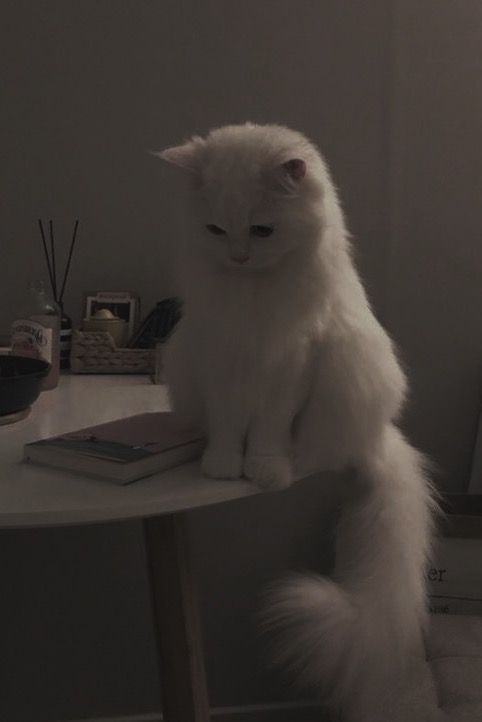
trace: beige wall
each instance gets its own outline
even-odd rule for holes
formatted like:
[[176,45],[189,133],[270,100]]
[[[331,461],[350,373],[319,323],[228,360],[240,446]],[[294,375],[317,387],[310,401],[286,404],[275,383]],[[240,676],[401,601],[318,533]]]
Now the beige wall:
[[[114,2],[109,0],[79,2],[46,0],[38,4],[23,0],[10,4],[2,20],[3,105],[0,121],[2,151],[0,239],[4,265],[0,272],[1,291],[10,303],[0,305],[0,333],[6,333],[28,279],[44,268],[37,219],[55,217],[60,237],[68,242],[75,217],[81,219],[78,251],[66,300],[69,311],[78,319],[83,290],[98,287],[131,288],[141,293],[146,309],[169,290],[166,247],[179,231],[173,211],[172,173],[147,153],[196,132],[204,132],[215,125],[246,120],[289,123],[314,137],[326,151],[344,195],[352,227],[360,239],[365,275],[376,290],[380,268],[377,251],[382,244],[384,181],[384,110],[379,103],[384,86],[385,11],[383,2],[342,4],[334,0],[320,4],[306,0],[296,5],[291,2],[236,2],[180,0]],[[364,27],[363,37],[354,42],[358,27]]]
[[481,398],[482,360],[482,111],[482,4],[476,0],[464,0],[458,3],[435,0],[400,0],[395,7],[393,50],[390,194],[392,214],[387,271],[386,317],[401,347],[411,375],[412,398],[406,419],[406,426],[412,437],[439,465],[439,481],[444,488],[466,490]]
[[[413,396],[406,423],[410,435],[440,463],[440,484],[457,490],[465,487],[480,384],[481,245],[480,232],[482,92],[481,87],[482,5],[476,0],[369,0],[255,0],[158,0],[46,0],[36,3],[19,0],[4,4],[0,29],[1,108],[0,117],[0,334],[6,333],[28,278],[38,275],[42,261],[36,219],[54,217],[65,239],[76,216],[81,218],[79,243],[66,309],[79,319],[82,291],[99,287],[131,288],[141,293],[145,310],[171,291],[168,245],[177,236],[182,212],[181,181],[146,153],[220,124],[247,120],[286,123],[307,133],[323,148],[341,191],[357,250],[357,260],[376,308],[399,343],[413,379]],[[37,722],[153,710],[158,697],[139,526],[128,525],[3,535],[0,564],[11,581],[0,608],[10,621],[1,648],[9,676],[6,694],[0,695],[0,718],[15,722]],[[251,615],[265,580],[287,568],[329,566],[332,503],[319,485],[307,484],[284,496],[243,502],[194,514],[191,525],[200,586],[212,701],[219,706],[291,698],[277,674],[263,671],[262,648]]]

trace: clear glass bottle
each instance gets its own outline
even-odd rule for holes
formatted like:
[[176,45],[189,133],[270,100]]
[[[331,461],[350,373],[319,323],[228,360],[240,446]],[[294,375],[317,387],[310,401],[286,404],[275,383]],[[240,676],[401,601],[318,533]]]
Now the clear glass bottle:
[[70,369],[70,359],[72,340],[72,319],[64,312],[63,304],[59,303],[61,316],[60,335],[60,369],[65,370]]
[[59,306],[47,291],[42,281],[33,281],[29,286],[27,297],[23,306],[17,313],[17,317],[12,326],[11,353],[15,355],[28,356],[42,359],[51,364],[50,372],[44,380],[42,390],[51,389],[57,387],[59,376],[60,335],[60,322],[61,314]]

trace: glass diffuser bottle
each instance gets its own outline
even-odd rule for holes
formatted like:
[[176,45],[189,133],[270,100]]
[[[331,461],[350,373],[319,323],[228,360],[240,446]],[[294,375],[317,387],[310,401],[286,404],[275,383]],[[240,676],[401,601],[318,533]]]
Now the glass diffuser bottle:
[[72,340],[72,319],[64,312],[63,304],[59,304],[60,306],[61,317],[60,334],[60,369],[65,370],[70,368],[70,359]]

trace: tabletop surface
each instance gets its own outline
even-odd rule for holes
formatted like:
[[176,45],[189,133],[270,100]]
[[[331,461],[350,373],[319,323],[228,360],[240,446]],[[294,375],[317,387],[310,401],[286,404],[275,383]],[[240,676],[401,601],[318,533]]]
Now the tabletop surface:
[[154,475],[125,486],[120,486],[108,481],[92,479],[68,472],[22,462],[23,448],[25,443],[142,412],[169,410],[165,386],[153,385],[146,376],[62,375],[58,388],[43,392],[34,404],[28,417],[16,423],[0,427],[0,528],[39,527],[131,519],[177,512],[231,500],[259,493],[255,486],[244,480],[235,481],[211,480],[201,475],[199,460]]

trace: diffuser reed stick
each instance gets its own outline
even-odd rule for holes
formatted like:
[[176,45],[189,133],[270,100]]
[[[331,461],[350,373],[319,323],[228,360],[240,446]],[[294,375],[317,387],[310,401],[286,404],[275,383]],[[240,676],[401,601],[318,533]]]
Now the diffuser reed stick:
[[[42,220],[38,219],[45,258],[49,275],[52,293],[55,301],[62,307],[64,294],[70,270],[73,253],[76,242],[79,223],[79,219],[76,219],[71,240],[70,247],[61,285],[57,286],[56,252],[53,221],[49,220],[50,250],[50,256],[44,230]],[[60,287],[60,295],[58,292]]]
[[55,246],[53,228],[53,223],[51,219],[49,222],[50,245],[51,251],[52,276],[53,280],[53,295],[55,300],[57,301],[57,282],[56,269]]
[[54,284],[51,265],[46,242],[44,231],[41,219],[38,219],[43,246],[46,261],[50,280],[52,292],[54,288]]
[[73,234],[70,247],[68,258],[66,266],[63,280],[61,288],[59,300],[59,303],[62,307],[64,293],[67,280],[69,274],[72,256],[76,240],[78,226],[79,224],[79,219],[77,219],[75,223]]

